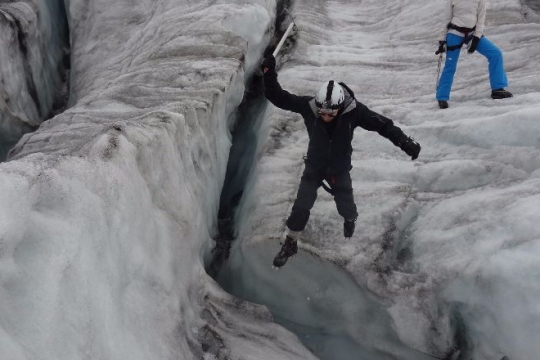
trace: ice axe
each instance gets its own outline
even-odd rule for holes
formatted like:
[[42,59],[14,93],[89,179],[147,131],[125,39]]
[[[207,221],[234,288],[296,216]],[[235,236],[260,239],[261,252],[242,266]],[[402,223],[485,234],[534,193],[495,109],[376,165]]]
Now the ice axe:
[[[261,69],[262,69],[263,73],[266,73],[270,67],[276,68],[275,67],[275,59],[286,40],[293,30],[298,30],[294,21],[294,19],[291,15],[292,20],[292,21],[287,28],[285,32],[282,36],[278,44],[275,48],[272,54],[273,59],[271,60],[273,63],[273,67],[272,64],[267,64],[271,66],[266,67],[264,63],[267,59],[263,60],[263,63]],[[289,15],[290,17],[290,14],[287,12]],[[265,53],[266,55],[266,50]]]
[[[441,66],[443,59],[443,53],[449,49],[444,45],[447,45],[445,40],[443,44],[440,40],[440,45],[438,50],[435,53],[435,55],[439,55],[438,62],[437,74],[435,90],[437,91],[440,81],[440,76]],[[446,39],[448,33],[448,29],[444,38],[445,39]]]
[[280,41],[276,47],[273,53],[273,56],[276,57],[285,41],[292,31],[293,30],[297,30],[297,28],[293,20],[289,25],[287,29],[282,37]]
[[443,53],[442,51],[439,55],[437,71],[437,76],[435,90],[437,90],[439,85],[440,80],[440,76],[441,66],[443,58]]

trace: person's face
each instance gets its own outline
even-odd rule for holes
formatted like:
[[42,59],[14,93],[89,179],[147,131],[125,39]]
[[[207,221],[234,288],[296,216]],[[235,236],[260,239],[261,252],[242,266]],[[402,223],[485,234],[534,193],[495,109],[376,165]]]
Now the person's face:
[[318,112],[320,116],[325,123],[329,123],[332,122],[337,115],[339,110],[337,109],[335,109],[330,112],[326,111],[323,111],[319,110],[319,112]]

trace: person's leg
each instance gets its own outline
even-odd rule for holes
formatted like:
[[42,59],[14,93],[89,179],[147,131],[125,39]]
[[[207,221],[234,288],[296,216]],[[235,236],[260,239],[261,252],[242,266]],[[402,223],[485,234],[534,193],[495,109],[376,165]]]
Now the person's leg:
[[278,267],[284,266],[290,257],[296,254],[298,249],[297,242],[298,237],[305,227],[309,218],[311,209],[317,197],[317,192],[318,188],[322,183],[320,177],[307,166],[303,173],[296,198],[290,215],[286,222],[288,232],[280,250],[273,260],[273,266]]
[[501,50],[489,40],[485,37],[482,37],[479,42],[476,50],[481,54],[486,57],[488,61],[488,65],[490,84],[492,90],[502,89],[508,86],[508,83],[506,73],[504,69],[504,65],[503,56]]
[[338,212],[344,219],[344,237],[349,238],[354,234],[356,220],[358,215],[356,205],[354,201],[353,191],[351,178],[349,171],[336,177],[332,178],[332,186],[334,193],[334,198]]
[[355,203],[353,193],[352,182],[349,171],[339,175],[332,178],[329,182],[334,192],[334,198],[338,212],[345,220],[355,220],[358,215],[357,211],[357,207]]
[[286,222],[288,229],[293,232],[299,232],[304,230],[309,218],[311,210],[317,197],[317,190],[321,184],[321,180],[307,165],[303,173],[296,198],[289,217]]
[[[461,47],[454,50],[447,51],[446,56],[444,68],[441,75],[438,86],[436,94],[436,99],[439,101],[448,101],[450,97],[450,93],[460,54]],[[447,34],[447,47],[450,47],[458,45],[463,41],[463,37],[458,36],[454,34]]]

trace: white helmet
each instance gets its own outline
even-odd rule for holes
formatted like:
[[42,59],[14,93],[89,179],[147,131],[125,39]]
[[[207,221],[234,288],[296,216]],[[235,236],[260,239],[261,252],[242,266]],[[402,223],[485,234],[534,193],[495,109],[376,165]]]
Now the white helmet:
[[333,110],[338,109],[342,106],[345,99],[345,95],[342,86],[333,80],[324,83],[319,89],[315,97],[315,103],[317,108],[325,110]]

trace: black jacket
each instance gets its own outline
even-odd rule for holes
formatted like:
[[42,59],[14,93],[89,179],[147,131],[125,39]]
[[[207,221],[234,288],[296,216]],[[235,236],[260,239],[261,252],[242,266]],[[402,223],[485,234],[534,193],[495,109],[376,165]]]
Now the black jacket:
[[324,123],[318,114],[313,96],[297,96],[283,90],[277,80],[277,75],[275,71],[269,70],[264,75],[265,97],[276,106],[282,109],[298,113],[303,117],[309,136],[309,143],[306,161],[306,165],[310,165],[323,176],[340,174],[351,169],[352,141],[355,128],[359,126],[368,131],[376,131],[382,136],[389,139],[394,145],[399,146],[408,139],[399,127],[395,126],[391,120],[370,110],[366,106],[355,99],[352,91],[342,83],[346,96],[344,106],[333,121],[337,122],[331,134],[327,130],[328,126]]

